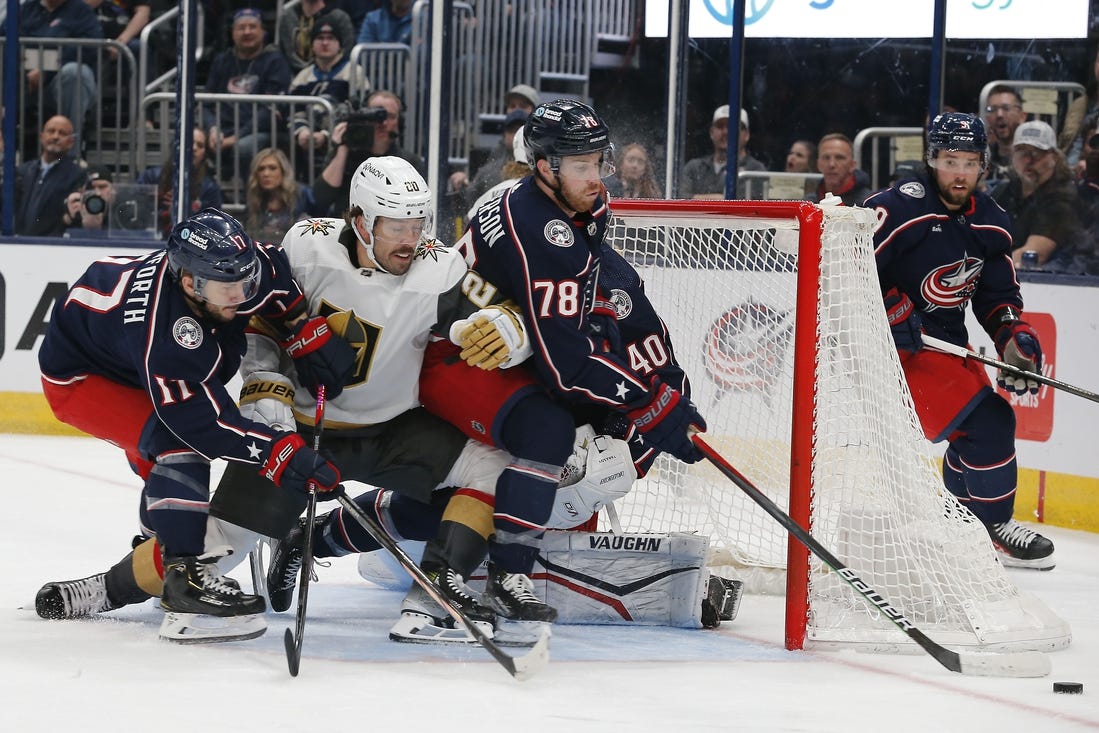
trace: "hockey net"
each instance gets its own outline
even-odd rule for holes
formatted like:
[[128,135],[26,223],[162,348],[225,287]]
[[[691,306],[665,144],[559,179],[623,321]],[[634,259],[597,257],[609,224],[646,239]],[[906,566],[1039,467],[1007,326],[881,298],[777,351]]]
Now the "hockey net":
[[[937,642],[1005,650],[1053,649],[1069,644],[1069,627],[1038,600],[1016,590],[999,564],[984,527],[943,488],[934,449],[922,436],[884,315],[872,251],[873,212],[860,208],[819,206],[803,202],[615,201],[608,241],[643,274],[647,293],[669,326],[678,360],[692,380],[693,398],[708,423],[707,441],[844,563]],[[664,456],[616,507],[622,531],[697,531],[710,535],[710,563],[746,579],[749,590],[786,590],[786,647],[850,645],[894,651],[912,642],[849,585],[788,536],[780,525],[705,461],[690,466]],[[641,345],[633,357],[658,361],[662,358]]]

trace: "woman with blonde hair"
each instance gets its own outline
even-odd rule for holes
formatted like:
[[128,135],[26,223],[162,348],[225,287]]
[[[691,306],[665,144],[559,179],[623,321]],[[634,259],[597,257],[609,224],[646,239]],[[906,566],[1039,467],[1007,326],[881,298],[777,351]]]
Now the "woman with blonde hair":
[[645,147],[637,142],[626,145],[618,154],[616,162],[617,171],[613,177],[606,179],[608,190],[612,195],[628,198],[655,199],[662,198],[661,190],[656,181],[653,163]]
[[247,233],[257,241],[279,243],[292,224],[310,216],[319,216],[311,188],[296,182],[293,169],[286,154],[275,148],[267,148],[258,152],[253,159],[246,190],[246,212],[244,222]]

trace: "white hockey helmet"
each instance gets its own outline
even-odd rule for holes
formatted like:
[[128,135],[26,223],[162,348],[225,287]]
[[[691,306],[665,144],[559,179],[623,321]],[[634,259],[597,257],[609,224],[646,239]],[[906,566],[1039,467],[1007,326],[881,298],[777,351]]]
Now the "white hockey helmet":
[[409,162],[396,156],[371,157],[362,162],[355,171],[350,185],[349,202],[352,209],[358,207],[362,212],[366,238],[354,227],[355,233],[365,248],[368,256],[379,268],[385,271],[374,256],[373,229],[377,216],[398,219],[424,219],[424,237],[430,237],[433,229],[433,218],[431,210],[431,193],[425,180]]
[[525,141],[525,137],[524,128],[520,127],[515,133],[513,140],[513,156],[516,162],[522,164],[531,165],[531,161],[528,157],[527,148]]

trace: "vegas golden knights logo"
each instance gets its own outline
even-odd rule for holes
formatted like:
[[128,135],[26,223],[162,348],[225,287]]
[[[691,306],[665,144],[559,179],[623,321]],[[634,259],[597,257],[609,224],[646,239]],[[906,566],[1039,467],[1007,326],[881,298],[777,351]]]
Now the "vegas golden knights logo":
[[365,383],[368,379],[373,359],[381,332],[381,327],[358,318],[353,311],[343,311],[336,308],[322,298],[319,308],[320,315],[324,316],[333,332],[345,339],[356,353],[357,357],[354,373],[345,386],[350,387]]

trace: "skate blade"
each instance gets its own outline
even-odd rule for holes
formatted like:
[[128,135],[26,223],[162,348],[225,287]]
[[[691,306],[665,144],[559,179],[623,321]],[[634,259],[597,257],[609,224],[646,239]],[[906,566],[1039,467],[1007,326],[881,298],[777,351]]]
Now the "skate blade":
[[1056,561],[1053,555],[1042,558],[1030,560],[1019,559],[1012,556],[997,547],[997,557],[1002,565],[1006,568],[1018,568],[1045,571],[1051,570],[1056,566]]
[[159,638],[176,643],[185,644],[216,643],[247,640],[257,638],[265,633],[267,626],[263,616],[259,614],[225,617],[218,617],[207,615],[166,612],[159,633]]
[[[403,643],[438,644],[477,644],[478,640],[462,627],[453,628],[438,625],[438,620],[426,615],[405,612],[389,631],[390,640]],[[490,624],[478,623],[479,627],[489,638],[493,638],[494,632]]]
[[493,639],[499,646],[530,647],[538,643],[544,634],[548,637],[551,633],[551,624],[539,621],[522,621],[510,620],[503,617],[498,617]]

